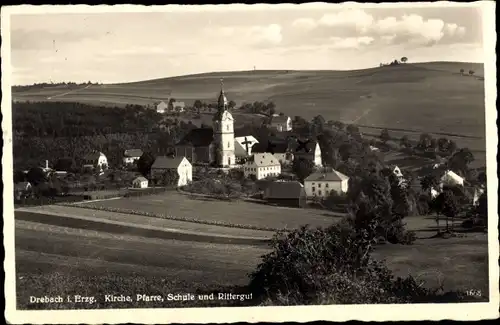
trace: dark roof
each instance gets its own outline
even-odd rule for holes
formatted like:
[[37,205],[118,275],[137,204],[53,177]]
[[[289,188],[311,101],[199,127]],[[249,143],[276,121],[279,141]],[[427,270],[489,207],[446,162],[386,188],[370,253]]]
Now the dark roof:
[[271,119],[271,124],[281,124],[286,123],[289,117],[287,116],[273,116]]
[[303,195],[304,191],[304,187],[300,182],[296,181],[275,181],[268,185],[265,191],[265,197],[271,199],[284,199],[299,198]]
[[143,153],[144,152],[140,149],[129,149],[124,151],[124,156],[127,157],[141,157]]
[[316,140],[312,139],[305,139],[290,137],[288,141],[289,141],[290,145],[290,150],[295,153],[295,152],[302,153],[314,153],[316,146],[318,143]]
[[157,157],[152,166],[151,169],[163,169],[178,168],[178,167],[184,158],[183,156],[179,157],[174,157],[160,156],[158,157]]
[[332,169],[331,171],[321,172],[316,172],[308,176],[305,180],[306,181],[340,181],[347,180],[350,178],[345,175],[337,171]]
[[275,153],[285,153],[287,152],[289,147],[287,142],[285,141],[278,141],[272,140],[265,143],[257,143],[253,145],[252,149],[252,153],[262,153],[266,152]]
[[179,145],[191,145],[195,147],[199,147],[208,146],[212,143],[213,139],[213,128],[198,128],[196,129],[192,129],[181,141],[176,144]]
[[87,160],[98,160],[99,158],[102,154],[102,153],[98,151],[94,151],[92,152],[87,154],[84,159]]

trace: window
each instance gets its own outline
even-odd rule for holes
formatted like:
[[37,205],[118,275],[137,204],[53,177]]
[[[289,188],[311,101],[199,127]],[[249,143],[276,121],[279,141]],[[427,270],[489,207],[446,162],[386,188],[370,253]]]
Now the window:
[[329,187],[329,183],[326,183],[325,186],[327,189]]
[[318,188],[321,188],[321,183],[318,183]]
[[230,148],[230,142],[228,142],[228,148]]
[[315,185],[314,181],[313,183],[312,181],[312,185]]
[[226,127],[227,132],[228,131],[230,130],[229,125],[226,126]]
[[320,189],[318,192],[318,195],[322,195],[322,193]]
[[315,187],[312,187],[312,192],[315,192]]

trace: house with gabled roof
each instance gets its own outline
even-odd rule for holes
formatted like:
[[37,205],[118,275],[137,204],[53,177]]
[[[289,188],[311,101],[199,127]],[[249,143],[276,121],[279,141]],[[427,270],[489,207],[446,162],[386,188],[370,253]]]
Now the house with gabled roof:
[[125,150],[123,156],[123,164],[132,164],[139,160],[142,155],[143,155],[143,151],[140,149],[127,149],[129,150]]
[[299,207],[303,208],[306,204],[306,194],[305,190],[304,185],[297,181],[287,181],[280,180],[269,183],[264,191],[263,198],[270,203],[286,206],[295,207]]
[[459,185],[460,186],[464,186],[464,183],[465,179],[457,174],[451,170],[446,170],[443,174],[440,179],[440,188],[443,188],[443,186],[455,186]]
[[83,166],[84,170],[85,168],[101,170],[107,169],[108,165],[108,161],[107,158],[102,152],[93,150],[95,151],[93,151],[84,156],[83,161]]
[[255,144],[252,148],[252,153],[254,154],[269,153],[273,155],[277,158],[280,163],[287,164],[293,162],[293,155],[290,151],[288,142],[286,140],[276,139],[272,139],[265,143],[259,143]]
[[178,187],[186,185],[192,181],[192,166],[186,157],[176,157],[159,156],[155,160],[151,168],[150,177],[154,183],[161,183],[167,174],[169,177],[177,179],[176,184]]
[[311,197],[327,197],[331,194],[332,190],[338,194],[342,194],[348,192],[348,185],[349,177],[333,169],[328,169],[324,169],[319,171],[314,172],[306,178],[305,177],[304,184],[306,193],[308,198]]
[[168,111],[168,103],[166,103],[163,101],[162,101],[157,104],[156,105],[156,109],[157,113],[163,114],[164,113]]
[[263,153],[254,153],[248,161],[242,167],[245,177],[249,177],[253,176],[258,180],[263,179],[270,176],[277,176],[281,174],[281,164],[275,156],[270,153],[265,152]]
[[132,182],[132,187],[135,188],[147,188],[148,186],[149,180],[142,176],[138,176],[140,177],[136,177]]

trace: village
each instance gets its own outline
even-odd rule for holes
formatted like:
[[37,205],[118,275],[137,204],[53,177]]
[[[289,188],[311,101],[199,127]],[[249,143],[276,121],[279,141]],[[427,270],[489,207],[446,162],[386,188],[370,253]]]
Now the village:
[[[403,191],[413,190],[416,208],[406,207],[403,215],[432,213],[432,202],[447,188],[459,189],[460,201],[466,212],[479,205],[480,198],[485,192],[485,177],[480,175],[474,180],[467,180],[464,176],[464,168],[455,171],[449,166],[462,166],[467,163],[469,153],[454,148],[448,159],[427,159],[427,166],[416,171],[405,170],[394,164],[386,164],[379,158],[387,153],[388,130],[383,130],[379,141],[364,138],[352,124],[346,127],[350,141],[361,143],[361,156],[346,157],[345,162],[353,164],[350,171],[342,164],[344,172],[334,169],[339,163],[324,162],[325,150],[331,158],[331,148],[322,148],[320,144],[328,143],[321,131],[294,132],[292,119],[282,113],[276,115],[274,106],[270,111],[269,123],[266,127],[270,135],[260,142],[253,133],[235,135],[234,102],[228,102],[221,79],[221,87],[215,106],[204,109],[216,111],[207,115],[212,116],[212,126],[192,127],[174,146],[170,146],[163,155],[155,155],[140,148],[124,149],[119,167],[110,164],[105,152],[93,150],[81,159],[82,165],[76,169],[80,176],[75,176],[75,166],[62,157],[57,162],[46,159],[44,165],[15,173],[15,197],[17,206],[31,205],[35,202],[62,204],[88,200],[103,200],[121,197],[140,196],[175,191],[186,194],[206,196],[221,200],[253,200],[273,206],[324,209],[344,213],[348,213],[349,203],[360,190],[351,188],[362,186],[358,179],[375,168],[383,175],[388,176]],[[185,103],[171,100],[167,103],[161,101],[152,106],[159,115],[184,113]],[[420,139],[435,151],[447,146],[446,139],[437,141],[424,134]],[[344,126],[333,123],[324,123],[320,127],[340,128]],[[400,147],[404,149],[410,146],[408,139],[401,139]],[[344,155],[342,148],[333,155]],[[355,172],[364,166],[364,171]]]

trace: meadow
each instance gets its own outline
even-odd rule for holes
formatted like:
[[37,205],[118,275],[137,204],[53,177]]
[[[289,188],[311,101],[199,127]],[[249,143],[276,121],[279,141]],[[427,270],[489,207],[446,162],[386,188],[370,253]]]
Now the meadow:
[[[13,99],[20,101],[48,100],[85,102],[102,105],[150,104],[172,97],[190,104],[199,99],[208,102],[215,102],[220,86],[220,78],[224,78],[226,94],[229,100],[234,100],[238,106],[245,102],[274,101],[278,110],[290,116],[298,115],[308,119],[320,114],[328,120],[337,120],[369,127],[453,134],[458,137],[467,136],[476,138],[477,143],[467,145],[472,149],[484,151],[485,123],[483,65],[469,63],[437,62],[433,63],[409,64],[351,71],[251,71],[210,73],[119,84],[82,86],[76,90],[66,91],[49,88],[13,93]],[[475,70],[475,76],[459,75],[460,68]]]
[[96,206],[105,208],[120,209],[124,211],[136,210],[147,213],[160,214],[177,218],[195,219],[232,225],[245,225],[257,227],[267,227],[277,229],[286,228],[290,229],[297,228],[307,223],[314,227],[319,226],[328,226],[340,219],[341,215],[326,211],[283,207],[273,207],[261,204],[242,201],[235,201],[229,202],[212,199],[193,198],[176,192],[168,192],[157,195],[120,199],[78,204],[83,207],[87,205]]

